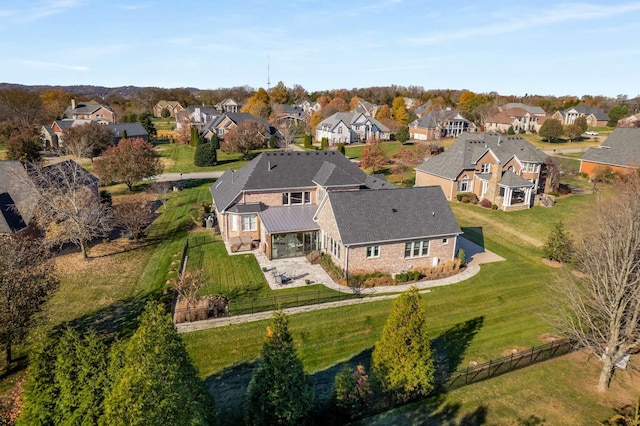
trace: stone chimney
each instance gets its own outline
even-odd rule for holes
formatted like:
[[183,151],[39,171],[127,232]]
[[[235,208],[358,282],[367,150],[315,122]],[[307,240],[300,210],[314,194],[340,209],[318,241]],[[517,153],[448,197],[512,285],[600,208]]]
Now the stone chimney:
[[497,198],[499,195],[499,184],[501,176],[501,164],[491,164],[490,168],[491,176],[487,186],[487,190],[484,197],[493,203],[498,205]]
[[73,109],[77,108],[76,107],[75,99],[71,99],[71,108]]

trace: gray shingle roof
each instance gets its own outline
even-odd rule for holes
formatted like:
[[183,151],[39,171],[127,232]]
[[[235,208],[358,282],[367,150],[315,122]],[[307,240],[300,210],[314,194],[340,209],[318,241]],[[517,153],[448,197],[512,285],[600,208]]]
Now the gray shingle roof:
[[[327,118],[318,124],[317,128],[321,128],[324,126],[328,126],[331,130],[341,121],[349,127],[364,113],[358,112],[338,112]],[[384,125],[374,118],[370,116],[366,116],[364,117],[383,132],[390,132],[389,128]]]
[[519,108],[523,109],[527,111],[531,114],[540,115],[545,115],[546,113],[543,108],[542,108],[538,106],[532,106],[521,103],[510,103],[503,105],[501,108],[502,111],[509,110],[507,109]]
[[458,234],[462,233],[440,187],[436,186],[400,188],[391,190],[337,191],[328,193],[329,202],[335,217],[342,243],[346,245],[354,245],[393,241],[411,240]]
[[122,137],[123,131],[126,131],[127,137],[132,138],[138,137],[147,138],[148,134],[142,124],[138,122],[134,122],[130,123],[126,123],[108,124],[109,128],[115,137],[118,138]]
[[454,110],[434,110],[425,114],[416,120],[410,123],[410,127],[416,128],[420,128],[433,129],[437,128],[438,123],[445,121],[452,121],[465,122],[471,124],[471,122],[460,115],[458,118],[459,113]]
[[534,184],[511,171],[505,171],[502,175],[500,180],[499,185],[505,187],[534,187]]
[[599,147],[589,148],[582,157],[581,160],[607,165],[640,167],[640,128],[616,128],[607,138],[603,144]]
[[80,102],[76,103],[75,109],[70,106],[65,109],[64,114],[69,117],[76,114],[90,114],[101,108],[104,108],[111,111],[111,109],[102,104],[92,100],[85,102]]
[[464,170],[470,170],[474,169],[478,160],[490,149],[497,156],[500,163],[504,164],[515,156],[521,161],[539,163],[543,163],[547,156],[523,138],[516,136],[506,136],[495,133],[463,133],[448,150],[437,156],[428,158],[415,169],[434,175],[453,180]]
[[[369,177],[353,163],[340,153],[333,151],[325,151],[303,152],[266,152],[259,155],[246,165],[236,172],[229,169],[211,186],[211,191],[218,210],[226,210],[236,197],[243,191],[266,190],[279,190],[315,187],[318,183],[314,179],[322,180],[326,186],[358,185],[364,188],[380,187],[385,188],[393,188],[391,184]],[[324,164],[335,165],[335,169]]]
[[301,206],[282,206],[270,207],[259,214],[262,225],[269,234],[288,232],[318,230],[319,226],[313,219],[317,206],[315,205],[305,205]]
[[565,109],[562,113],[563,116],[570,111],[573,110],[577,111],[580,114],[589,115],[593,114],[598,121],[609,121],[609,116],[601,110],[597,108],[588,106],[584,104],[583,104]]
[[19,161],[0,161],[0,234],[5,234],[19,231],[28,225],[32,218],[33,202],[37,195],[31,188],[26,170]]

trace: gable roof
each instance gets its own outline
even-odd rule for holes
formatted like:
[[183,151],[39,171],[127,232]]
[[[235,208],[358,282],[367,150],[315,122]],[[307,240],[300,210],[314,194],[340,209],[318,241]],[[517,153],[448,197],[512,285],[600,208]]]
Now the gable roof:
[[26,227],[32,219],[32,204],[33,200],[37,195],[28,183],[29,178],[25,169],[19,161],[0,161],[0,234],[6,234],[18,231]]
[[436,186],[398,188],[391,190],[335,191],[327,193],[328,203],[331,206],[342,241],[344,245],[362,244],[419,239],[459,234],[461,231],[440,187]]
[[333,129],[341,122],[342,122],[349,127],[356,122],[357,119],[361,116],[365,117],[369,121],[383,132],[388,132],[390,131],[385,125],[381,123],[373,117],[364,114],[360,112],[339,112],[332,115],[319,123],[317,127],[321,128],[322,127],[327,126],[331,129]]
[[565,116],[569,111],[573,110],[582,115],[591,115],[593,114],[595,118],[599,121],[609,121],[609,116],[601,110],[597,108],[588,106],[583,104],[572,107],[568,108],[562,111],[562,115]]
[[128,138],[141,137],[148,137],[148,133],[140,122],[133,122],[131,123],[126,123],[108,124],[108,125],[115,138],[121,138],[124,130]]
[[156,105],[157,107],[170,109],[180,106],[178,107],[182,108],[182,105],[178,102],[180,101],[174,101],[160,100]]
[[515,156],[519,161],[541,163],[545,161],[546,155],[526,140],[518,136],[506,136],[496,133],[462,133],[450,148],[440,155],[428,158],[415,169],[423,172],[453,180],[464,170],[470,170],[475,169],[477,161],[489,150],[497,157],[500,164],[504,164]]
[[452,109],[447,109],[443,110],[433,110],[423,115],[409,124],[410,127],[415,128],[435,129],[443,121],[465,122],[471,125],[472,123],[461,115],[456,111]]
[[546,113],[543,108],[542,108],[538,106],[532,106],[522,103],[508,103],[499,108],[503,111],[514,108],[519,108],[523,109],[527,111],[531,114],[540,115],[545,115]]
[[514,121],[515,117],[524,117],[527,113],[531,114],[526,110],[521,108],[512,108],[504,110],[487,119],[484,122],[489,123],[510,124]]
[[581,160],[608,165],[613,165],[627,167],[640,167],[640,128],[616,128],[599,147],[593,147],[588,149],[583,155]]
[[305,152],[295,151],[293,152],[268,152],[262,153],[236,172],[229,169],[211,186],[210,190],[218,210],[223,211],[227,209],[240,193],[244,191],[269,190],[273,191],[284,190],[294,190],[300,188],[312,188],[319,184],[316,180],[324,182],[323,186],[330,187],[349,186],[389,188],[394,186],[370,177],[343,155],[334,151],[323,151]]
[[91,100],[86,102],[79,102],[75,104],[75,108],[72,108],[72,106],[68,106],[63,113],[69,117],[78,114],[91,114],[98,110],[98,109],[103,108],[111,112],[113,112],[111,109],[95,101]]

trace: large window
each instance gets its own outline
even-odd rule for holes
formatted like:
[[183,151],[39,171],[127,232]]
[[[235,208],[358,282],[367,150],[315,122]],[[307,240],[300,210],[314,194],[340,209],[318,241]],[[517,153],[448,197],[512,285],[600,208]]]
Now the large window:
[[539,170],[540,164],[536,163],[524,163],[523,166],[523,171],[529,173],[535,173],[539,172]]
[[407,242],[405,245],[405,258],[420,257],[424,257],[429,255],[429,243],[428,239],[423,241],[419,241]]
[[366,257],[369,258],[378,258],[380,255],[380,246],[378,245],[373,245],[375,246],[370,246],[366,247]]
[[242,231],[253,231],[257,230],[257,219],[256,215],[243,215],[242,218]]
[[292,205],[311,204],[311,194],[308,190],[304,192],[288,192],[282,194],[282,205]]
[[458,192],[468,192],[469,190],[469,181],[467,176],[465,176],[462,180],[458,182]]
[[337,259],[340,259],[340,254],[341,248],[340,244],[331,237],[329,238],[330,250],[331,254]]
[[231,230],[234,231],[238,231],[237,216],[232,214],[228,216],[231,223]]
[[483,163],[481,167],[481,173],[485,174],[486,173],[490,173],[490,163]]

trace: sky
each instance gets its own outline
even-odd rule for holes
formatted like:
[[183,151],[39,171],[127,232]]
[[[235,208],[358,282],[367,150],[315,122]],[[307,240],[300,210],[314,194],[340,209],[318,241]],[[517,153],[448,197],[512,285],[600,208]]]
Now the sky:
[[209,89],[247,85],[256,88],[281,81],[288,87],[299,84],[309,91],[394,85],[423,87],[427,89],[466,89],[478,93],[497,92],[502,95],[626,95],[631,98],[640,94],[640,1],[605,1],[563,2],[542,0],[525,2],[514,1],[354,0],[256,0],[212,1],[118,0],[0,0],[0,82],[34,85],[72,85],[186,87]]

